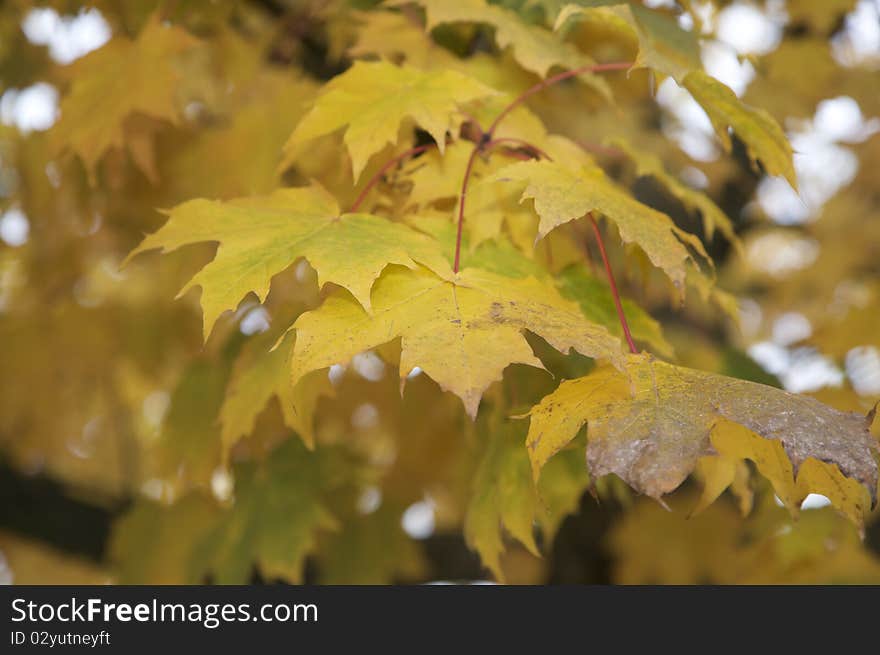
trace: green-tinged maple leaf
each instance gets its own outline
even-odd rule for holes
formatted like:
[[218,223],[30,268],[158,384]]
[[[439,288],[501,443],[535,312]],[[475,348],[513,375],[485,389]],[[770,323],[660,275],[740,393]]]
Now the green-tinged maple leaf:
[[159,436],[157,462],[160,473],[170,476],[175,475],[188,483],[204,488],[209,486],[212,474],[221,461],[221,452],[218,438],[217,421],[224,399],[235,355],[242,340],[236,338],[231,341],[225,352],[215,358],[204,357],[195,359],[185,370],[171,396],[170,406]]
[[638,150],[622,139],[614,139],[609,143],[622,151],[635,165],[636,175],[653,177],[672,195],[679,200],[689,210],[699,212],[702,217],[704,231],[707,239],[712,239],[715,229],[719,230],[728,241],[742,254],[742,243],[736,235],[732,223],[725,213],[704,193],[688,186],[667,171],[659,157],[651,153]]
[[199,584],[204,582],[208,566],[206,559],[210,546],[208,540],[217,527],[222,517],[222,511],[216,503],[202,494],[192,493],[170,505],[140,499],[114,524],[109,549],[111,561],[115,568],[119,584]]
[[719,139],[726,151],[730,152],[732,146],[729,130],[733,131],[744,144],[752,163],[761,162],[768,175],[783,176],[796,190],[797,180],[793,162],[792,148],[782,129],[773,117],[765,111],[742,103],[731,89],[702,70],[689,73],[682,84],[707,113]]
[[627,3],[606,0],[586,4],[595,6],[582,6],[578,4],[568,4],[561,9],[555,21],[555,29],[559,30],[573,18],[594,22],[632,34],[639,41],[639,51],[634,67],[647,67],[674,78],[680,82],[692,71],[701,70],[700,51],[698,37],[694,32],[682,29],[673,17],[640,6],[636,3]]
[[715,455],[752,460],[760,472],[772,482],[778,496],[795,511],[808,493],[824,494],[848,517],[859,524],[877,493],[877,446],[869,430],[869,421],[861,415],[839,412],[813,399],[754,383],[667,364],[645,355],[629,356],[625,374],[604,365],[586,377],[566,382],[532,409],[527,441],[535,476],[556,451],[568,444],[586,422],[588,426],[587,464],[593,479],[613,472],[641,493],[657,498],[676,489],[694,469],[701,457]]
[[224,457],[239,438],[252,432],[257,417],[266,407],[268,402],[274,397],[278,399],[286,425],[297,432],[309,448],[314,448],[314,418],[319,397],[332,395],[332,387],[326,373],[317,372],[304,378],[294,387],[290,380],[291,357],[293,352],[293,333],[288,333],[274,349],[270,350],[273,342],[268,339],[255,339],[245,347],[235,366],[220,416],[222,427],[221,437]]
[[[618,338],[622,337],[622,331],[608,283],[588,274],[585,263],[566,267],[556,278],[556,286],[565,298],[577,302],[587,319],[605,327]],[[535,277],[544,280],[551,280],[553,276],[534,259],[526,256],[506,239],[502,239],[482,241],[476,248],[470,248],[467,239],[463,239],[462,267],[478,267],[502,276],[513,278]],[[623,305],[634,339],[650,346],[658,354],[671,356],[673,352],[672,346],[664,338],[660,324],[635,302],[624,298]],[[456,228],[448,216],[420,213],[413,217],[412,224],[436,238],[451,254],[454,249]]]
[[328,82],[321,91],[313,107],[299,124],[284,147],[287,154],[284,165],[291,164],[290,153],[309,140],[346,127],[344,140],[352,159],[353,178],[357,181],[369,158],[388,144],[396,141],[401,123],[408,118],[432,136],[441,152],[445,149],[446,132],[454,133],[464,119],[458,108],[475,99],[494,95],[496,91],[461,73],[449,70],[437,71],[422,71],[407,65],[399,67],[387,62],[368,62],[356,61],[349,70]]
[[[563,296],[577,302],[588,319],[606,327],[616,336],[621,337],[622,332],[610,290],[606,281],[599,279],[588,273],[583,265],[573,265],[562,271],[558,277],[558,285]],[[664,337],[661,325],[637,304],[631,300],[623,297],[622,304],[633,337],[638,341],[649,345],[657,354],[668,356],[673,354],[673,348]]]
[[492,382],[501,378],[503,370],[513,362],[542,367],[521,334],[523,330],[533,331],[563,353],[573,348],[584,355],[620,361],[620,342],[603,327],[586,320],[576,304],[561,297],[554,287],[533,278],[512,279],[476,269],[465,269],[449,281],[426,271],[389,267],[374,285],[372,297],[372,312],[368,313],[347,293],[342,291],[330,295],[319,308],[301,315],[293,326],[297,334],[292,363],[292,380],[294,384],[309,372],[349,361],[356,354],[401,337],[400,375],[402,379],[415,367],[419,367],[445,390],[451,391],[461,398],[469,415],[475,417],[483,393]]
[[218,584],[242,584],[248,582],[255,566],[266,580],[280,579],[295,583],[301,580],[303,559],[315,549],[321,531],[337,529],[339,524],[329,509],[328,500],[348,484],[353,484],[351,459],[336,448],[320,448],[310,452],[299,439],[287,439],[262,462],[246,462],[233,468],[235,484],[235,503],[224,515],[216,530],[211,534],[210,569]]
[[305,111],[304,102],[314,97],[317,84],[305,77],[297,78],[275,71],[267,71],[250,81],[240,93],[245,97],[227,121],[218,121],[189,134],[174,131],[159,143],[173,143],[174,149],[163,158],[162,183],[171,188],[175,200],[202,197],[224,200],[241,196],[267,194],[280,186],[276,170],[281,157],[279,144],[287,138]]
[[581,498],[589,487],[591,482],[583,463],[583,451],[578,448],[569,448],[558,453],[544,466],[544,473],[537,483],[538,498],[541,509],[537,518],[544,536],[544,544],[549,544],[556,536],[563,519],[577,512]]
[[443,276],[451,276],[451,268],[433,240],[403,225],[369,214],[341,213],[335,199],[318,185],[308,187],[279,190],[268,196],[245,198],[224,202],[199,199],[186,202],[171,210],[166,225],[145,239],[128,257],[156,247],[168,252],[187,244],[205,241],[220,241],[215,259],[194,276],[180,294],[197,285],[202,287],[201,303],[204,313],[204,333],[207,338],[220,313],[235,309],[248,292],[255,292],[260,299],[265,298],[272,278],[303,256],[316,269],[320,286],[331,281],[348,289],[366,308],[370,309],[370,287],[387,264],[415,266],[417,261]]
[[[514,12],[481,0],[462,0],[452,3],[441,0],[417,0],[417,4],[425,7],[427,31],[441,24],[468,22],[490,24],[495,30],[495,40],[500,48],[511,48],[514,59],[524,68],[544,78],[553,67],[573,69],[591,65],[595,61],[573,45],[563,41],[552,32],[540,26],[526,23]],[[584,75],[584,80],[608,97],[611,93],[604,80],[594,75]]]
[[637,244],[645,253],[653,264],[665,272],[679,291],[683,292],[688,273],[688,261],[695,263],[688,246],[709,262],[709,258],[699,239],[679,229],[668,216],[639,202],[609,179],[601,169],[595,166],[570,167],[554,161],[529,161],[512,164],[487,177],[484,183],[507,182],[526,183],[520,200],[534,199],[535,209],[539,216],[538,235],[540,239],[557,226],[584,216],[590,212],[597,212],[614,222],[624,242]]
[[[668,511],[658,504],[643,499],[632,506],[612,528],[606,539],[606,547],[613,561],[611,572],[615,584],[733,584],[737,580],[739,559],[738,541],[741,537],[742,519],[729,504],[719,503],[697,516],[688,516],[687,511]],[[673,509],[678,509],[673,496],[670,503]]]
[[504,581],[500,558],[505,549],[502,527],[524,545],[533,555],[539,555],[534,536],[535,523],[538,510],[538,501],[534,483],[529,473],[529,460],[516,424],[507,423],[493,426],[483,435],[486,442],[479,456],[477,468],[473,478],[471,494],[464,520],[464,536],[469,546],[480,554],[481,560],[497,579]]
[[70,71],[73,81],[71,91],[63,100],[60,107],[61,117],[51,133],[56,153],[66,148],[79,155],[93,181],[97,164],[108,149],[129,146],[135,161],[146,175],[155,181],[156,173],[152,161],[152,139],[149,125],[137,119],[145,117],[177,123],[178,115],[175,95],[180,75],[176,60],[180,53],[196,45],[198,41],[181,28],[162,24],[157,14],[153,14],[135,41],[119,36],[73,64]]
[[321,584],[369,585],[390,584],[423,577],[426,564],[420,544],[404,533],[401,523],[403,509],[385,501],[375,512],[350,518],[340,531],[328,535],[322,542],[317,554],[318,577]]
[[[533,247],[536,218],[531,209],[519,204],[517,190],[496,185],[482,185],[478,183],[487,170],[496,169],[505,162],[499,158],[489,164],[478,162],[475,166],[467,196],[466,220],[464,227],[467,239],[468,248],[473,249],[488,240],[498,238],[505,228],[515,242],[531,251]],[[460,141],[450,145],[443,157],[434,151],[419,158],[411,176],[412,188],[409,200],[420,207],[458,197],[461,190],[461,180],[473,146],[468,142]],[[421,209],[409,222],[418,229],[422,226],[425,212]],[[457,205],[446,214],[446,222],[451,225],[457,217]],[[454,241],[449,252],[454,252]]]

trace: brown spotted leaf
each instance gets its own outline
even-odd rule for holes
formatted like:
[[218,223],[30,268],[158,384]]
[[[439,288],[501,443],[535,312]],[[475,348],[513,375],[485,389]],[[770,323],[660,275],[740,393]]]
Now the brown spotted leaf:
[[797,177],[794,167],[792,147],[778,122],[765,110],[750,106],[740,101],[732,90],[721,82],[702,71],[695,71],[688,74],[682,83],[706,112],[724,149],[729,152],[733,149],[729,129],[744,143],[751,162],[755,165],[760,161],[768,175],[783,176],[793,188],[797,189]]
[[712,456],[752,460],[760,472],[772,482],[778,495],[788,506],[796,509],[809,492],[826,495],[841,511],[858,524],[877,496],[877,445],[869,431],[868,421],[859,414],[841,412],[810,398],[759,384],[668,364],[646,355],[630,355],[625,374],[610,367],[601,367],[586,377],[564,382],[532,410],[527,441],[535,477],[551,456],[570,442],[584,424],[588,424],[587,466],[593,479],[614,473],[640,492],[656,498],[675,490],[693,471],[702,457]]

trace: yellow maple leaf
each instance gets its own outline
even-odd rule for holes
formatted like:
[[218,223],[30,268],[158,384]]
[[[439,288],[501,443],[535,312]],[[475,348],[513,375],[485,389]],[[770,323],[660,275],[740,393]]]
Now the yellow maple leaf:
[[54,152],[69,150],[80,156],[93,182],[97,164],[108,149],[129,147],[135,161],[147,176],[155,180],[150,129],[139,118],[146,117],[178,123],[178,115],[175,94],[180,77],[176,59],[183,52],[200,42],[181,28],[162,24],[157,14],[153,14],[135,41],[124,37],[116,37],[99,49],[71,65],[70,71],[73,81],[71,90],[61,103],[59,120],[51,132]]
[[129,256],[155,248],[171,251],[187,244],[205,241],[220,241],[215,259],[194,276],[180,294],[197,285],[202,287],[201,303],[204,311],[204,333],[206,338],[221,312],[235,309],[249,291],[264,299],[272,278],[303,256],[317,270],[319,286],[332,281],[348,289],[365,308],[370,309],[370,292],[373,282],[389,263],[413,266],[420,262],[444,277],[453,275],[448,263],[434,240],[403,225],[369,214],[341,213],[335,199],[316,183],[309,187],[279,190],[268,196],[244,198],[223,202],[200,199],[186,202],[171,210],[168,222],[156,232],[148,236]]
[[410,64],[422,69],[437,69],[450,66],[454,67],[458,60],[452,52],[435,43],[423,29],[403,13],[386,11],[356,13],[356,19],[363,24],[358,30],[355,42],[346,53],[353,58],[359,58],[369,55],[376,55],[395,62],[404,59]]
[[344,140],[352,159],[353,176],[356,182],[371,156],[396,139],[402,122],[410,118],[432,136],[441,152],[445,149],[446,133],[455,131],[464,119],[458,107],[475,99],[492,95],[498,92],[463,74],[451,70],[422,71],[407,65],[399,67],[387,62],[367,62],[357,61],[349,70],[328,82],[320,93],[314,105],[299,124],[283,148],[286,155],[283,166],[293,163],[291,156],[302,144],[312,139],[346,127]]
[[301,315],[293,325],[297,335],[292,362],[292,383],[297,383],[306,373],[348,361],[356,354],[401,337],[400,377],[404,378],[414,367],[419,367],[445,390],[451,391],[461,398],[469,415],[475,417],[483,393],[492,382],[501,379],[503,370],[512,362],[542,367],[525,340],[522,330],[532,330],[564,354],[572,347],[584,355],[620,361],[620,342],[604,328],[585,319],[577,305],[562,298],[554,288],[533,278],[512,279],[476,269],[465,269],[452,279],[444,279],[425,271],[389,267],[374,285],[372,296],[372,313],[368,313],[345,292],[334,293],[319,308]]
[[[462,241],[462,264],[464,268],[475,267],[509,278],[535,277],[543,281],[553,282],[563,297],[576,302],[580,307],[584,316],[592,322],[605,326],[614,336],[623,337],[621,326],[615,310],[612,295],[606,280],[591,275],[581,261],[560,271],[555,280],[537,260],[528,256],[506,239],[486,240],[472,248],[466,237]],[[624,297],[622,302],[633,337],[639,342],[649,345],[655,353],[665,356],[671,356],[673,352],[671,345],[665,340],[660,324],[636,303]],[[450,255],[454,250],[456,227],[446,214],[420,212],[412,217],[412,225],[436,238]],[[527,245],[531,252],[534,238]],[[584,256],[578,252],[579,260]]]

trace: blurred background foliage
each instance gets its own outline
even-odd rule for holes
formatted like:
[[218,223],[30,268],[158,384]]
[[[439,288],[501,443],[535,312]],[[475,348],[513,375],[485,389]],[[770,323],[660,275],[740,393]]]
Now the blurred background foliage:
[[[203,346],[197,291],[173,299],[180,288],[212,255],[214,244],[193,245],[162,257],[150,252],[120,269],[124,255],[165,220],[158,210],[195,197],[230,199],[316,178],[344,202],[358,194],[335,135],[317,140],[306,154],[280,151],[320,84],[362,57],[459,68],[505,91],[520,92],[538,79],[494,45],[490,27],[445,24],[426,37],[416,9],[367,14],[376,3],[363,0],[5,1],[0,11],[0,580],[19,583],[193,582],[275,582],[368,583],[478,580],[488,576],[462,534],[474,512],[504,512],[497,497],[476,497],[475,484],[504,494],[504,480],[480,480],[482,463],[496,457],[525,468],[525,421],[490,430],[493,414],[540,398],[554,383],[544,372],[514,365],[491,391],[475,426],[464,419],[459,403],[420,375],[401,394],[384,361],[395,354],[366,353],[331,374],[334,397],[317,401],[314,453],[292,438],[275,400],[260,414],[250,438],[236,442],[225,462],[219,418],[224,401],[256,350],[274,342],[291,318],[321,301],[313,270],[301,262],[275,279],[265,304],[249,301],[223,319]],[[704,67],[748,102],[768,110],[785,128],[793,144],[800,192],[755,171],[738,142],[731,157],[721,154],[709,119],[681,87],[640,72],[613,81],[614,105],[586,85],[560,84],[529,104],[548,126],[579,139],[612,175],[704,240],[719,265],[721,285],[740,301],[740,327],[699,302],[671,308],[664,288],[621,248],[612,253],[626,291],[658,320],[680,363],[815,396],[839,409],[868,412],[880,394],[880,3],[875,0],[645,1],[700,35]],[[551,461],[557,486],[541,491],[549,506],[540,557],[510,539],[494,567],[513,583],[880,583],[880,522],[870,517],[864,540],[820,498],[808,497],[797,521],[778,507],[767,487],[755,488],[755,508],[743,519],[731,497],[692,517],[693,484],[671,498],[672,512],[631,495],[613,480],[600,480],[591,497],[581,456],[572,450]],[[621,140],[653,156],[682,189],[701,189],[730,217],[745,246],[740,256],[720,236],[708,237],[684,195],[619,145]],[[636,46],[606,25],[574,26],[567,38],[600,62],[632,58]],[[522,20],[542,25],[557,7],[552,0],[503,0]],[[563,379],[584,373],[588,361],[546,354],[547,368]],[[65,114],[60,107],[80,79],[94,80],[92,96]],[[179,33],[162,46],[141,37],[155,21],[173,22]],[[106,149],[74,156],[67,145],[105,139]],[[364,182],[383,159],[371,159]]]

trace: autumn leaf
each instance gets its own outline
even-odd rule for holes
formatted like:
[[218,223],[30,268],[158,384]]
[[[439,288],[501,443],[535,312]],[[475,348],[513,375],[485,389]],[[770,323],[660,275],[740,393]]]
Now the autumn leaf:
[[768,175],[783,176],[793,188],[797,190],[797,178],[794,168],[791,145],[776,120],[766,111],[743,104],[731,89],[703,71],[696,71],[687,75],[682,84],[707,113],[719,139],[726,151],[730,152],[732,145],[728,130],[732,130],[745,145],[752,164],[761,162]]
[[328,506],[329,498],[354,480],[346,480],[346,474],[351,472],[352,461],[338,449],[326,448],[309,452],[299,439],[287,439],[264,462],[245,462],[233,469],[236,501],[209,537],[208,559],[215,581],[220,584],[243,584],[249,582],[254,564],[266,580],[279,579],[294,583],[301,581],[304,558],[315,549],[321,532],[338,528],[339,524]]
[[534,526],[538,509],[538,500],[534,484],[529,473],[528,454],[514,426],[508,425],[497,425],[484,436],[487,442],[483,447],[473,479],[472,493],[464,520],[464,534],[469,546],[478,552],[484,564],[498,580],[504,581],[504,575],[501,565],[501,556],[505,549],[502,532],[502,527],[519,541],[534,555],[540,555],[534,536]]
[[134,504],[115,524],[110,544],[110,558],[115,567],[118,584],[201,584],[207,572],[207,541],[216,529],[222,516],[222,511],[211,499],[199,493],[192,493],[170,505],[143,499]]
[[144,173],[155,182],[158,177],[153,163],[152,134],[144,132],[144,124],[131,121],[143,117],[178,123],[178,113],[175,95],[180,77],[176,57],[182,52],[195,46],[199,42],[180,27],[164,25],[154,13],[135,40],[119,36],[72,65],[70,72],[73,82],[71,90],[60,105],[61,118],[51,131],[55,152],[68,148],[81,158],[91,179],[95,181],[96,166],[108,149],[128,147]]
[[401,526],[402,509],[386,502],[373,512],[351,518],[341,530],[327,535],[318,552],[317,561],[320,584],[375,585],[399,583],[401,579],[414,579],[422,575],[426,565],[425,556],[419,543],[409,538]]
[[173,142],[175,147],[163,160],[162,183],[170,187],[175,199],[202,197],[225,200],[245,195],[260,195],[269,193],[281,185],[276,171],[281,155],[279,144],[285,140],[305,111],[304,102],[314,97],[317,84],[304,77],[298,79],[274,71],[264,72],[242,88],[240,94],[245,97],[237,103],[228,120],[217,121],[194,132],[176,131],[159,143]]
[[535,210],[539,216],[538,237],[542,238],[554,228],[592,212],[598,212],[615,223],[624,243],[635,243],[645,252],[653,264],[665,272],[682,293],[688,273],[687,261],[696,262],[687,247],[692,249],[704,259],[710,261],[700,240],[679,229],[669,217],[639,202],[609,179],[601,169],[595,166],[583,166],[572,168],[558,162],[545,160],[514,163],[487,177],[484,183],[503,182],[526,183],[520,200],[534,199]]
[[279,190],[268,196],[244,198],[225,202],[200,199],[187,202],[171,210],[166,224],[143,241],[128,257],[155,248],[170,251],[185,245],[202,241],[219,241],[216,258],[187,283],[181,295],[194,286],[202,286],[201,302],[204,313],[204,332],[206,339],[220,314],[235,309],[249,291],[264,299],[272,278],[303,256],[317,270],[319,285],[333,282],[348,289],[365,308],[370,309],[370,287],[387,264],[415,266],[418,261],[443,276],[451,276],[451,269],[435,243],[429,238],[403,225],[373,215],[354,213],[341,213],[335,199],[315,183],[310,187]]
[[[558,285],[563,296],[578,302],[586,318],[601,325],[605,325],[615,336],[622,337],[622,332],[614,306],[613,297],[606,282],[588,274],[584,265],[574,265],[563,270],[558,277]],[[650,346],[658,355],[671,356],[674,350],[664,336],[661,325],[637,304],[626,298],[622,298],[622,305],[630,328],[635,339]]]
[[577,513],[581,499],[585,492],[590,487],[591,481],[583,464],[582,450],[572,447],[559,452],[545,465],[544,474],[537,482],[537,492],[540,509],[537,520],[542,530],[545,544],[552,543],[564,519],[568,516]]
[[634,68],[646,67],[672,77],[680,82],[692,71],[701,69],[699,41],[694,32],[682,29],[672,17],[645,8],[636,3],[629,3],[604,1],[600,3],[591,3],[602,6],[582,6],[578,4],[568,4],[562,8],[555,20],[555,29],[559,30],[568,25],[571,19],[588,21],[611,27],[632,35],[638,40],[639,50]]
[[18,537],[12,531],[2,530],[0,534],[0,552],[2,550],[7,584],[13,583],[17,585],[37,585],[44,584],[46,580],[52,580],[55,585],[104,585],[116,583],[111,572],[83,558],[46,545],[39,540]]
[[[732,90],[702,70],[736,63],[729,42],[759,14],[730,10],[730,2],[603,0],[308,0],[277,2],[15,2],[0,2],[0,486],[20,489],[29,502],[10,504],[0,534],[0,576],[17,582],[224,583],[420,583],[487,576],[508,582],[849,583],[874,581],[880,571],[873,535],[880,421],[874,420],[880,350],[880,234],[876,172],[880,166],[876,54],[856,46],[865,2],[813,0],[786,3],[787,23],[738,60],[749,81]],[[56,39],[59,28],[78,37],[81,22],[96,39]]]
[[729,242],[742,254],[742,244],[736,234],[729,218],[705,193],[690,187],[668,172],[659,158],[652,153],[638,150],[622,139],[612,139],[609,144],[619,149],[635,164],[636,175],[653,177],[672,195],[678,199],[689,210],[699,212],[702,217],[704,231],[707,239],[711,240],[717,228]]
[[576,510],[580,499],[589,482],[579,454],[573,450],[567,450],[547,464],[552,473],[535,483],[531,475],[528,453],[523,441],[526,428],[521,422],[508,422],[496,406],[491,414],[481,416],[475,429],[479,443],[473,454],[475,465],[463,526],[465,539],[470,547],[478,552],[483,563],[499,581],[505,581],[502,557],[506,550],[505,534],[509,534],[523,545],[532,555],[540,556],[535,537],[539,529],[546,544],[552,541],[563,518]]
[[790,584],[869,584],[880,580],[880,559],[863,545],[855,528],[831,508],[814,509],[802,512],[795,520],[783,509],[776,506],[771,495],[746,522],[730,505],[718,503],[699,516],[689,516],[683,510],[694,501],[690,495],[672,501],[675,511],[669,512],[656,503],[645,500],[638,502],[613,526],[605,545],[613,560],[612,581],[616,584]]
[[235,354],[240,346],[240,340],[235,338],[219,356],[198,358],[191,362],[182,375],[171,395],[169,408],[158,437],[159,450],[156,464],[158,473],[164,476],[171,476],[197,487],[205,488],[209,486],[212,474],[221,461],[221,453],[215,427],[224,399]]
[[286,425],[297,432],[309,448],[314,448],[315,441],[314,430],[315,411],[319,397],[332,395],[332,387],[326,374],[319,372],[305,377],[294,387],[290,380],[291,357],[293,352],[294,334],[290,332],[272,349],[273,341],[266,339],[257,339],[247,346],[235,366],[220,414],[222,449],[224,458],[238,439],[251,433],[258,415],[273,397],[278,400]]
[[747,462],[725,455],[710,455],[699,458],[695,470],[695,477],[700,481],[702,489],[699,499],[690,514],[695,515],[702,512],[713,503],[728,489],[737,498],[741,514],[746,517],[753,507],[754,499],[754,492],[749,484],[751,475]]
[[868,430],[868,422],[862,415],[840,412],[809,398],[754,383],[671,365],[647,355],[629,356],[625,374],[605,365],[587,377],[564,382],[531,411],[531,422],[527,441],[536,478],[545,462],[576,435],[581,426],[588,424],[587,465],[594,479],[614,472],[639,492],[658,498],[676,489],[694,469],[701,457],[718,454],[739,459],[750,459],[771,482],[782,500],[795,509],[809,492],[827,495],[838,508],[857,524],[877,496],[877,445]]
[[453,53],[434,42],[416,21],[402,13],[387,11],[362,12],[356,15],[357,20],[361,25],[358,30],[356,41],[348,50],[347,54],[354,59],[374,54],[391,61],[404,59],[410,64],[421,69],[436,69],[455,65],[458,61]]
[[[191,493],[169,506],[143,501],[130,510],[117,525],[113,538],[113,555],[122,582],[133,583],[156,580],[171,584],[193,584],[202,582],[208,574],[218,584],[242,584],[249,581],[255,566],[266,579],[282,579],[293,583],[301,580],[303,559],[316,547],[321,532],[337,529],[338,523],[329,509],[328,498],[357,480],[356,463],[338,449],[324,448],[310,453],[298,439],[287,439],[262,462],[251,461],[237,465],[230,471],[235,485],[236,503],[226,509],[197,493]],[[174,541],[171,547],[155,547],[168,540]]]
[[[553,67],[561,67],[572,69],[584,67],[596,62],[573,45],[565,42],[543,27],[525,22],[515,13],[500,6],[488,3],[484,0],[461,0],[453,4],[439,0],[417,0],[416,4],[424,7],[426,16],[426,29],[431,32],[437,25],[466,22],[490,24],[495,30],[495,39],[500,49],[510,48],[515,59],[523,68],[544,78]],[[611,92],[605,81],[597,76],[586,74],[582,78],[608,98]]]
[[671,511],[645,499],[636,502],[614,526],[608,535],[605,546],[613,561],[611,569],[614,584],[736,584],[743,558],[737,542],[741,539],[742,519],[731,505],[719,503],[697,516],[689,516],[685,509],[695,501],[691,496],[679,499],[672,497]]
[[[490,171],[504,165],[504,160],[500,159],[486,164],[481,162],[474,166],[472,187],[468,189],[467,204],[468,219],[464,227],[469,249],[474,249],[487,240],[497,239],[502,232],[509,234],[516,244],[531,251],[533,247],[536,217],[532,209],[519,204],[516,189],[502,187],[498,185],[482,185],[477,182]],[[442,205],[444,200],[457,197],[460,192],[461,179],[473,146],[469,142],[461,141],[449,145],[444,156],[436,152],[428,153],[415,162],[409,180],[413,186],[408,199],[418,209],[408,222],[419,230],[426,212],[421,208],[431,205]],[[449,209],[445,221],[451,225],[456,216],[457,209]],[[449,252],[454,252],[454,241]]]
[[[555,279],[556,286],[564,298],[575,301],[580,307],[584,316],[590,321],[605,327],[614,335],[622,339],[622,331],[614,306],[613,297],[606,281],[591,275],[584,264],[576,264],[564,268]],[[516,278],[534,277],[549,281],[554,279],[536,259],[527,256],[504,239],[492,240],[481,240],[478,246],[472,248],[468,239],[463,238],[462,264],[463,268],[474,267],[505,277]],[[636,303],[625,297],[622,302],[632,332],[635,339],[648,345],[658,354],[672,355],[672,347],[664,337],[661,325]],[[455,240],[455,226],[448,217],[441,214],[419,213],[412,218],[412,224],[437,239],[449,253],[453,252]]]
[[[525,254],[507,238],[488,239],[480,230],[472,237],[464,229],[462,239],[461,268],[473,267],[506,277],[519,278],[532,276],[546,280],[550,279],[547,272],[536,259]],[[424,232],[437,240],[451,262],[454,256],[456,237],[456,225],[451,214],[432,210],[420,210],[407,218],[407,222],[414,228]],[[477,245],[472,245],[471,237],[478,241]]]
[[412,271],[390,266],[372,288],[372,313],[368,313],[345,292],[334,293],[316,310],[304,313],[295,323],[296,340],[292,362],[292,380],[295,384],[309,372],[349,361],[354,355],[401,337],[400,377],[404,378],[416,365],[446,390],[451,391],[461,398],[469,415],[475,417],[483,392],[492,382],[501,378],[503,370],[512,362],[542,367],[525,341],[522,331],[527,329],[536,333],[563,353],[572,348],[588,356],[620,361],[620,344],[605,328],[585,320],[576,304],[562,298],[554,288],[531,278],[514,280],[476,269],[465,269],[449,281],[423,270]]
[[351,68],[324,86],[311,110],[306,114],[284,146],[286,156],[283,167],[293,163],[289,154],[307,141],[346,127],[344,141],[351,156],[354,181],[358,180],[369,158],[388,144],[396,141],[400,124],[407,119],[411,119],[430,134],[440,151],[444,151],[447,132],[455,133],[464,118],[458,109],[470,101],[498,93],[479,82],[456,71],[422,71],[407,65],[399,67],[384,61],[376,62],[356,61]]

